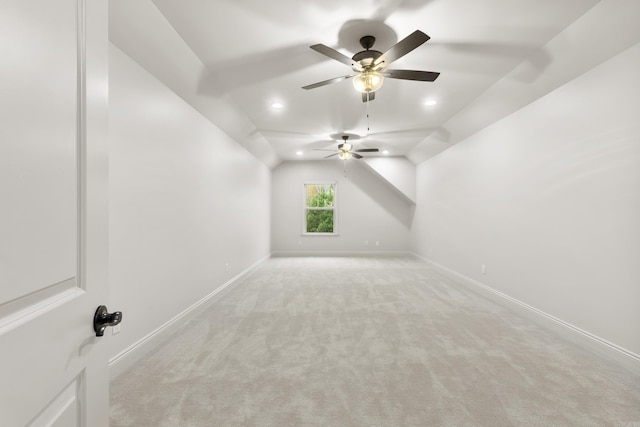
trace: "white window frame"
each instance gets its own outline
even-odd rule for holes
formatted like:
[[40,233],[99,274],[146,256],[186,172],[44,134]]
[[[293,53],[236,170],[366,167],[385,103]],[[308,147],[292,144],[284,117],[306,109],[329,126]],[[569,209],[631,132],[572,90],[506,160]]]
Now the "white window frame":
[[[333,180],[310,180],[308,181],[304,181],[302,188],[302,235],[307,236],[338,236],[338,182]],[[306,198],[306,185],[332,185],[334,193],[333,206],[332,208],[319,208],[307,207]],[[307,210],[333,210],[333,232],[307,232]]]

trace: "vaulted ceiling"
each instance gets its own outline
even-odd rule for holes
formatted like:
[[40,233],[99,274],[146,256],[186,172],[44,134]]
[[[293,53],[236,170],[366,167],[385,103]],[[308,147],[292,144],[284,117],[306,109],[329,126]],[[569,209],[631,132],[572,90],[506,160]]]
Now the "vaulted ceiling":
[[[403,156],[418,164],[545,94],[639,40],[633,19],[638,17],[637,2],[614,0],[282,0],[267,2],[261,0],[111,0],[110,5],[110,40],[270,167],[284,160],[320,159],[329,153],[315,150],[336,148],[340,134],[351,134],[358,148],[378,147],[392,156]],[[393,63],[393,68],[435,71],[442,73],[434,83],[387,79],[373,101],[364,104],[349,80],[305,91],[302,86],[351,73],[348,66],[309,49],[310,45],[322,43],[349,57],[361,50],[359,39],[367,34],[376,37],[375,50],[385,51],[417,29],[432,38]]]

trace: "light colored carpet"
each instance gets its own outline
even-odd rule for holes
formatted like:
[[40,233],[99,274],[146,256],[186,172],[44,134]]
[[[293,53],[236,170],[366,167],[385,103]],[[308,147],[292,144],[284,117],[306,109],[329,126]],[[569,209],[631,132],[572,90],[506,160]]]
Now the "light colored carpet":
[[409,257],[384,257],[322,258],[272,258],[222,296],[205,312],[153,353],[111,383],[111,426],[278,426],[640,426],[640,377],[563,340],[552,333],[449,280],[420,261]]

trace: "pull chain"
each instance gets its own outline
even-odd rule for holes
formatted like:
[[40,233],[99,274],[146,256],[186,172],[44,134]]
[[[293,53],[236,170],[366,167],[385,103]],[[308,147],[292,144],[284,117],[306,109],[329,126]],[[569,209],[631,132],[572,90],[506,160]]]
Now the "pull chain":
[[367,135],[369,134],[370,130],[370,124],[369,105],[370,101],[369,98],[369,94],[367,93],[366,111],[367,125]]

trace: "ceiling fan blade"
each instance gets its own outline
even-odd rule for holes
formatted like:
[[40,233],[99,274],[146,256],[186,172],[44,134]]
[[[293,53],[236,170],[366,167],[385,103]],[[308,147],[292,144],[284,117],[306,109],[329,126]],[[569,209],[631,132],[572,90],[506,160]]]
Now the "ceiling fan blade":
[[323,157],[325,158],[329,158],[337,155],[341,153],[336,153]]
[[353,152],[351,153],[354,158],[359,159],[363,158],[364,157],[356,153]]
[[317,44],[310,46],[310,48],[330,58],[345,64],[350,67],[359,66],[359,64],[351,58],[339,52],[334,49],[322,44]]
[[304,86],[302,88],[307,90],[312,89],[330,84],[339,82],[350,78],[354,76],[352,75],[346,75],[348,76],[343,76],[327,80]]
[[424,71],[414,70],[386,70],[383,74],[384,76],[395,79],[411,80],[420,81],[426,81],[431,82],[436,80],[440,74],[439,72]]
[[360,149],[354,151],[356,152],[379,152],[379,149],[377,148],[369,148],[367,149]]
[[380,65],[385,67],[421,45],[431,38],[420,30],[417,30],[393,46],[373,62],[374,67]]

